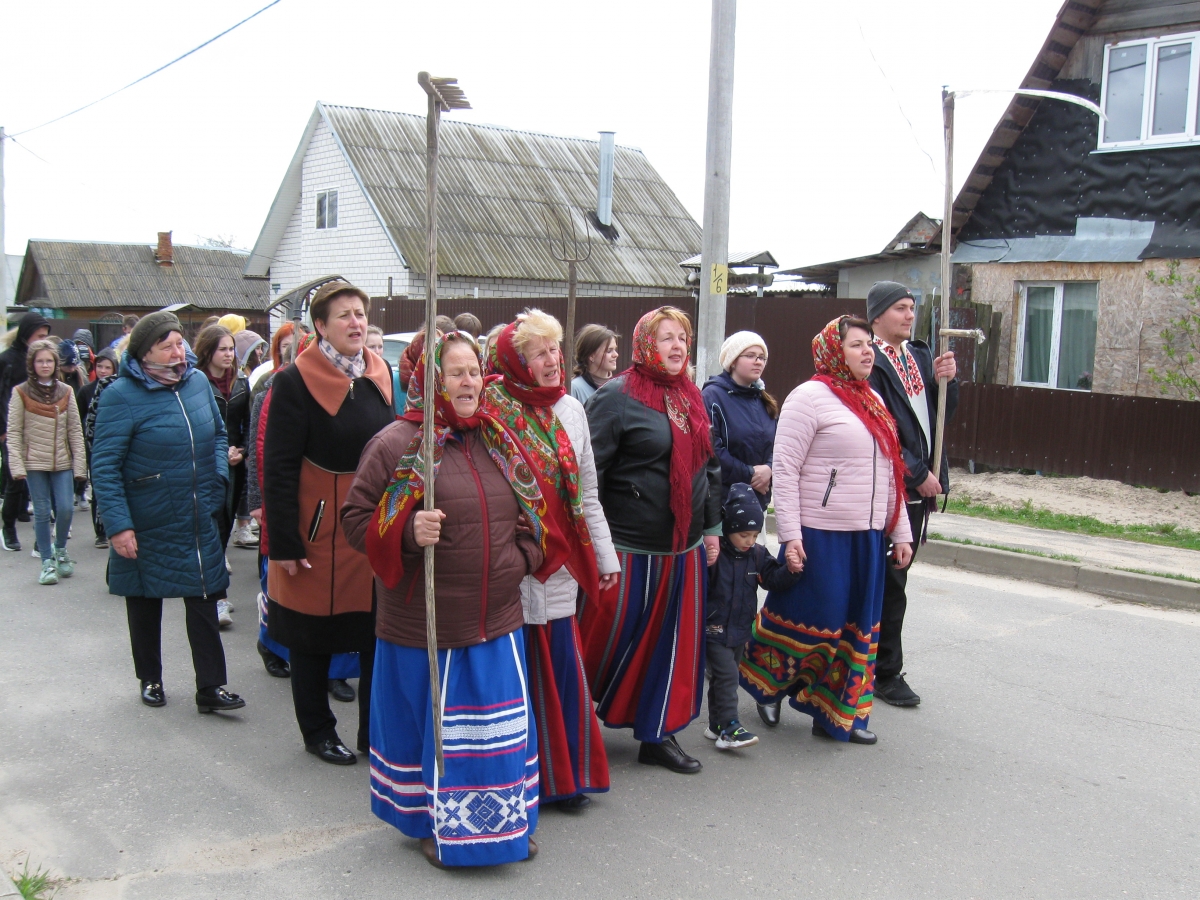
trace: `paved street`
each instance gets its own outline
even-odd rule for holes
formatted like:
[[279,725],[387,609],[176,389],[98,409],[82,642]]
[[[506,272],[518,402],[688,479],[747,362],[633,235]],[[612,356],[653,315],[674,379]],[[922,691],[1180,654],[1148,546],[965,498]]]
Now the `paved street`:
[[[9,866],[24,855],[73,879],[59,898],[220,898],[563,897],[578,889],[593,897],[805,896],[910,898],[1033,897],[1194,897],[1200,894],[1200,795],[1195,774],[1200,735],[1200,689],[1196,676],[1200,614],[1143,609],[1085,595],[929,567],[914,570],[906,644],[909,679],[925,700],[916,711],[877,705],[871,724],[881,737],[877,747],[842,746],[810,737],[808,719],[785,709],[784,723],[750,750],[719,755],[693,724],[679,739],[706,767],[689,778],[636,764],[636,745],[627,732],[607,732],[614,789],[579,818],[544,810],[538,831],[539,858],[497,870],[439,873],[422,860],[415,844],[370,816],[367,767],[333,768],[304,753],[293,718],[287,682],[267,677],[255,652],[253,552],[232,549],[236,626],[225,634],[231,688],[247,697],[247,709],[227,716],[196,714],[181,603],[168,603],[164,618],[167,707],[152,711],[138,701],[121,601],[103,591],[104,554],[82,539],[73,544],[80,574],[55,588],[36,585],[37,563],[27,554],[0,553],[0,694],[4,739],[0,747],[0,863]],[[347,740],[355,731],[355,706],[337,704]],[[761,732],[752,704],[745,702],[743,721]],[[21,539],[32,546],[30,526],[21,526]]]

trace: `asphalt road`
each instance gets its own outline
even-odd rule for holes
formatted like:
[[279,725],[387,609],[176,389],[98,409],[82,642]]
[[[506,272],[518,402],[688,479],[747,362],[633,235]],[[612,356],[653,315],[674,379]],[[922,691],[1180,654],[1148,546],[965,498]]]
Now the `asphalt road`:
[[[690,778],[636,763],[637,746],[627,732],[606,732],[614,788],[579,817],[544,810],[537,833],[539,858],[495,870],[438,872],[422,859],[416,845],[369,814],[367,765],[333,768],[304,753],[293,718],[287,682],[267,677],[255,652],[253,552],[233,549],[235,626],[225,634],[231,688],[247,697],[247,709],[230,715],[197,715],[181,603],[169,603],[163,619],[168,706],[153,711],[139,703],[121,601],[104,593],[104,554],[80,540],[78,575],[54,588],[36,585],[37,561],[24,554],[0,553],[0,864],[30,859],[70,878],[59,898],[349,898],[436,897],[728,897],[789,896],[917,898],[1028,897],[1195,897],[1200,894],[1200,801],[1195,774],[1200,739],[1199,614],[1138,608],[1080,594],[931,567],[914,571],[906,640],[909,681],[925,698],[915,711],[877,705],[871,721],[881,740],[876,747],[838,745],[809,736],[810,720],[785,708],[783,724],[748,751],[719,753],[701,736],[703,718],[679,737],[706,767]],[[338,704],[344,738],[355,733],[356,706]],[[742,720],[761,733],[752,704],[746,701]]]

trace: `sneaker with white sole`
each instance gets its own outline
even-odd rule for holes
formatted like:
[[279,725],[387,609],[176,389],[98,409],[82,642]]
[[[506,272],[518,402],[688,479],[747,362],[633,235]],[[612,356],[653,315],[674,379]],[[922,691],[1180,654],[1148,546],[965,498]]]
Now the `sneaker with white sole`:
[[55,585],[59,582],[58,568],[54,559],[48,559],[43,562],[41,573],[38,580],[40,585]]
[[220,599],[217,603],[217,609],[218,623],[220,628],[225,628],[231,626],[233,622],[231,615],[231,605],[226,601]]
[[245,549],[253,549],[259,546],[259,539],[253,532],[249,524],[245,524],[235,529],[232,538],[232,542],[234,546]]
[[720,750],[741,748],[756,745],[759,741],[758,736],[750,732],[736,720],[722,729],[716,740],[716,748]]
[[227,556],[226,554],[225,559],[225,567],[228,574],[232,574],[232,568]]
[[71,577],[74,573],[74,561],[70,559],[66,548],[56,548],[54,557],[57,569],[58,575],[63,578]]

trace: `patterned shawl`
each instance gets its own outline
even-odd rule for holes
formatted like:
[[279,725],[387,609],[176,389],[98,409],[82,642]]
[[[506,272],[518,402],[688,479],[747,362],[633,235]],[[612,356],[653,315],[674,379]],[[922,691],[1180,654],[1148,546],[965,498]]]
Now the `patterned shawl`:
[[[426,417],[423,395],[426,355],[422,353],[409,384],[403,419],[421,424],[398,462],[395,471],[378,504],[373,526],[367,530],[367,553],[372,569],[386,586],[394,589],[403,578],[402,541],[407,519],[418,509],[424,494],[425,477],[422,447]],[[492,460],[505,476],[529,522],[533,536],[545,551],[547,543],[546,502],[520,448],[499,423],[482,409],[466,419],[457,416],[442,377],[442,360],[447,343],[459,341],[468,343],[478,357],[478,346],[474,340],[457,331],[438,338],[434,346],[435,386],[434,432],[435,442],[432,477],[436,479],[449,433],[478,429]],[[546,561],[534,576],[544,582],[561,563],[549,568],[550,554],[546,553]]]
[[866,427],[892,466],[895,497],[894,509],[885,529],[885,534],[890,534],[905,508],[905,479],[907,468],[902,458],[896,426],[894,420],[867,380],[855,379],[847,363],[840,334],[841,323],[850,316],[841,316],[828,323],[812,341],[812,349],[816,373],[812,380],[826,384],[834,394]]
[[562,383],[552,387],[539,386],[513,340],[519,323],[509,323],[489,350],[489,370],[497,373],[499,377],[488,381],[480,404],[485,414],[495,419],[522,450],[544,497],[558,498],[559,502],[548,502],[546,515],[548,539],[546,543],[547,555],[554,554],[554,570],[563,564],[590,599],[598,597],[598,565],[584,513],[579,467],[570,439],[552,407],[566,393]]
[[660,310],[654,310],[639,319],[633,334],[633,365],[624,372],[624,391],[633,399],[656,411],[667,414],[671,427],[672,443],[670,463],[670,508],[674,519],[673,552],[678,553],[685,551],[692,518],[692,498],[694,478],[706,465],[713,452],[710,431],[710,423],[700,391],[687,375],[687,360],[680,374],[669,375],[657,349],[656,337],[649,329],[650,322]]

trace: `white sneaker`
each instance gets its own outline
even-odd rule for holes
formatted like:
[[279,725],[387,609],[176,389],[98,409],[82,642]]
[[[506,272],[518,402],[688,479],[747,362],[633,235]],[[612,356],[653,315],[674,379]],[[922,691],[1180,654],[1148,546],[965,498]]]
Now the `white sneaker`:
[[225,567],[228,574],[232,574],[232,568],[228,559],[227,554],[225,557]]
[[221,600],[217,602],[217,611],[219,627],[224,628],[232,625],[233,621],[230,614],[231,610],[230,604],[227,601]]
[[710,727],[706,727],[702,735],[707,739],[715,741],[718,739],[719,735],[713,731]]
[[259,538],[255,536],[249,524],[238,527],[234,530],[232,544],[237,547],[247,549],[252,549],[257,547],[259,543]]

